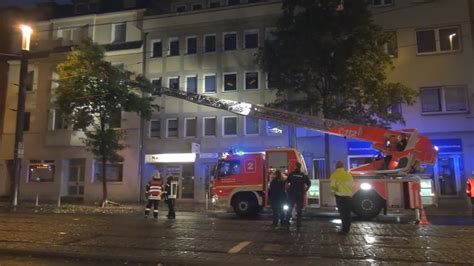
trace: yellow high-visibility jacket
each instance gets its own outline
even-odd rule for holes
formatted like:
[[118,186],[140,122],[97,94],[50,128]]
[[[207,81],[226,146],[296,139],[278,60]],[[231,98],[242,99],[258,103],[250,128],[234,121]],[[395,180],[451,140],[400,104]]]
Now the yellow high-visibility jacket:
[[351,174],[344,170],[344,168],[337,168],[330,177],[331,185],[331,189],[334,194],[340,196],[352,196],[353,178]]

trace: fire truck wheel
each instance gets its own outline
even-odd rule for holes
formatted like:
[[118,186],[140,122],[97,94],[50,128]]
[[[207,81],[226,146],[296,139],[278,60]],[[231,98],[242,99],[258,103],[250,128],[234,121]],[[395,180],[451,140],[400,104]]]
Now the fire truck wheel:
[[367,220],[371,220],[379,214],[384,205],[383,200],[378,194],[374,193],[358,193],[352,197],[353,212],[357,215],[362,218]]
[[232,206],[234,210],[234,211],[238,216],[245,217],[252,216],[257,214],[257,210],[258,204],[256,199],[254,195],[250,193],[240,193],[236,195],[235,195],[232,200]]

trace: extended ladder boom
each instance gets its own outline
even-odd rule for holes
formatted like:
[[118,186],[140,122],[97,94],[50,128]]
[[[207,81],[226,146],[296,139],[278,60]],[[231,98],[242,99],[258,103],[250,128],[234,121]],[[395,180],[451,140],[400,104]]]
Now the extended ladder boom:
[[427,137],[418,135],[416,130],[410,131],[399,131],[354,124],[295,113],[248,103],[222,99],[200,94],[162,87],[155,93],[182,99],[197,104],[228,111],[240,115],[249,116],[265,120],[270,120],[293,126],[302,127],[334,135],[352,138],[372,142],[374,147],[385,152],[386,142],[390,137],[398,137],[403,134],[410,135],[409,144],[407,148],[411,149],[415,160],[420,162],[433,164],[436,157],[436,151],[430,140]]

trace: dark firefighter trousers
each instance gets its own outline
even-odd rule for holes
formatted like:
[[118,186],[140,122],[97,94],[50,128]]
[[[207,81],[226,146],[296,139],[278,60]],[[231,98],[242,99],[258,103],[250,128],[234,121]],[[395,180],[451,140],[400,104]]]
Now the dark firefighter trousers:
[[296,223],[297,227],[301,227],[302,211],[304,203],[304,194],[302,193],[294,193],[290,194],[289,195],[289,209],[287,215],[287,222],[289,223],[292,216],[293,209],[296,204],[296,212],[297,214],[296,219]]
[[175,199],[173,198],[168,198],[166,201],[167,206],[168,204],[168,213],[167,218],[170,219],[174,219],[175,217]]
[[352,200],[350,196],[340,196],[336,195],[336,202],[338,210],[338,213],[339,211],[342,222],[342,227],[341,231],[344,233],[349,233],[351,224],[351,222]]
[[154,218],[157,218],[158,216],[158,208],[160,200],[156,200],[148,199],[148,201],[145,210],[145,216],[148,216],[152,206],[153,204],[154,211],[153,209],[153,214]]

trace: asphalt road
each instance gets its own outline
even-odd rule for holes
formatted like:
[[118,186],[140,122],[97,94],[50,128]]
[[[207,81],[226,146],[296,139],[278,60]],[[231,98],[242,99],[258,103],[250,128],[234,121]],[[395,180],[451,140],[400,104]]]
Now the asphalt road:
[[217,213],[209,214],[201,213],[183,212],[177,214],[177,220],[167,220],[161,215],[158,220],[144,218],[140,215],[33,214],[7,213],[0,214],[0,265],[183,265],[281,265],[285,264],[306,265],[343,265],[350,264],[370,265],[374,263],[400,264],[405,265],[411,263],[417,264],[426,262],[474,264],[474,227],[434,225],[422,226],[407,223],[401,224],[389,220],[373,222],[354,222],[350,236],[341,236],[336,234],[338,221],[331,218],[308,218],[304,220],[302,229],[298,231],[293,227],[289,232],[283,229],[272,229],[268,216],[247,220],[237,219],[231,214]]

